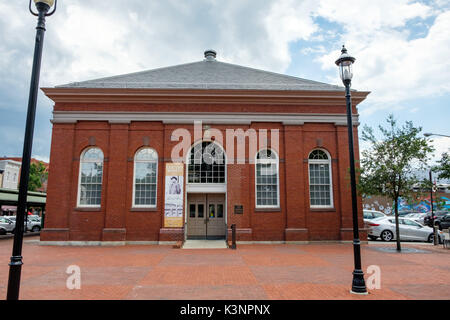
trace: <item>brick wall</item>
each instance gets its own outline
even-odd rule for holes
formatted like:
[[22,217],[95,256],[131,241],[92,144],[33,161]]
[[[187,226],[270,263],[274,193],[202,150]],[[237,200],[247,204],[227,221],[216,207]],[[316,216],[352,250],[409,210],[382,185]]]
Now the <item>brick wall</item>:
[[[165,162],[170,161],[172,148],[179,142],[170,140],[173,130],[183,127],[193,134],[193,125],[164,124],[160,122],[143,122],[117,123],[80,121],[75,124],[54,124],[53,129],[48,186],[46,226],[41,235],[41,240],[166,241],[183,240],[184,229],[168,229],[163,227],[164,174]],[[226,147],[226,128],[279,130],[280,147],[277,152],[279,157],[279,178],[280,208],[259,210],[255,208],[255,166],[247,142],[245,164],[231,164],[227,166],[227,213],[228,225],[236,224],[238,240],[271,241],[352,240],[352,219],[350,185],[348,177],[349,165],[347,127],[328,123],[306,123],[302,125],[283,125],[279,123],[253,123],[249,125],[222,125],[208,124],[222,131]],[[154,209],[132,209],[132,202],[134,153],[145,145],[154,148],[159,157],[158,170],[157,205]],[[90,146],[100,147],[104,154],[104,163],[101,207],[97,209],[77,208],[78,179],[81,152]],[[210,112],[231,110],[242,112],[284,112],[317,113],[322,112],[345,113],[345,106],[314,107],[302,106],[263,106],[244,105],[240,106],[168,105],[119,105],[114,105],[114,111],[161,111]],[[333,190],[333,209],[311,209],[309,204],[308,155],[314,148],[322,148],[331,155]],[[99,104],[86,105],[70,104],[56,104],[55,110],[111,110],[110,106]],[[243,214],[233,214],[234,205],[243,205]],[[359,222],[362,228],[362,208],[360,198],[358,206],[360,211]],[[357,143],[357,128],[354,127],[355,139]],[[356,143],[355,153],[358,158],[358,147]],[[363,230],[361,240],[365,235]]]

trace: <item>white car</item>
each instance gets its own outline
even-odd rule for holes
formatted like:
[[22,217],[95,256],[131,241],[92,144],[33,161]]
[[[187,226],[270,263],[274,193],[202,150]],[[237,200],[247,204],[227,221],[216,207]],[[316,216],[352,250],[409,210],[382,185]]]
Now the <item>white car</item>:
[[368,224],[374,219],[384,217],[386,217],[387,216],[383,213],[379,211],[363,209],[363,216],[364,224],[366,229],[369,228]]
[[425,213],[418,212],[416,213],[411,213],[405,216],[405,218],[408,218],[413,220],[423,225],[424,225],[424,219],[427,214]]
[[[433,229],[423,225],[411,219],[399,217],[399,232],[401,241],[409,240],[414,241],[434,242],[434,236]],[[368,235],[371,240],[375,240],[379,237],[384,241],[390,241],[396,239],[395,217],[383,217],[381,218],[377,218],[372,220],[368,223],[369,231]],[[439,243],[443,237],[441,232],[439,232]]]
[[0,234],[6,234],[7,232],[11,232],[13,231],[16,223],[7,218],[2,216],[0,216]]
[[364,220],[371,220],[376,218],[385,217],[387,215],[379,211],[363,209],[363,214]]
[[30,216],[28,217],[27,226],[27,230],[34,232],[39,232],[41,229],[41,221],[40,219],[35,217]]
[[[29,215],[27,219],[27,217],[23,217],[27,220],[24,220],[24,227],[26,223],[26,227],[27,231],[38,232],[41,230],[41,222],[40,218],[37,218],[33,216]],[[16,220],[16,216],[5,216],[5,217],[13,222],[14,226],[12,233],[14,233],[15,229]]]

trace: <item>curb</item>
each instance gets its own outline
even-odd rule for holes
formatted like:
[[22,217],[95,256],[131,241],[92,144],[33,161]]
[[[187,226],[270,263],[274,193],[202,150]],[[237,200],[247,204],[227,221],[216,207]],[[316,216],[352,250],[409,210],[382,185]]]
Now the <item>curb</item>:
[[[24,237],[28,237],[40,235],[40,232],[27,232],[23,234]],[[5,239],[7,239],[14,238],[14,234],[7,234],[5,235],[0,235],[0,240]]]

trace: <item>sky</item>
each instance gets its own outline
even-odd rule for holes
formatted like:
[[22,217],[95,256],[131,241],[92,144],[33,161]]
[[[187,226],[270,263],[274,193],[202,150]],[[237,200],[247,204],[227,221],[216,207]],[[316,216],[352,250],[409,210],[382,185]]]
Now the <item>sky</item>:
[[[396,0],[346,0],[344,7],[341,0],[199,0],[107,1],[59,0],[56,13],[47,19],[40,83],[40,87],[51,87],[62,84],[198,61],[202,60],[205,48],[217,50],[217,59],[221,61],[333,84],[342,85],[334,62],[339,56],[342,43],[355,58],[352,88],[372,92],[358,107],[361,129],[365,125],[375,128],[384,123],[389,113],[393,113],[400,125],[409,120],[426,131],[450,136],[450,0],[420,1]],[[27,1],[1,1],[0,7],[0,26],[0,156],[21,156],[22,151],[35,36],[36,18],[28,12]],[[48,162],[50,153],[51,133],[52,101],[39,91],[32,156]],[[436,150],[434,159],[438,159],[441,153],[450,150],[450,138],[436,136],[431,139]]]

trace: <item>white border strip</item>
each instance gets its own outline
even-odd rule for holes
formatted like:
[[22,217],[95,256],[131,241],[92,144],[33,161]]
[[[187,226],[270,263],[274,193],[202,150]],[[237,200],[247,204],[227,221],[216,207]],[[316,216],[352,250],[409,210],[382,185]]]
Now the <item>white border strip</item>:
[[[33,243],[45,246],[113,246],[136,245],[174,245],[178,243],[177,241],[46,241],[32,240],[28,240],[24,242]],[[345,240],[324,240],[322,241],[236,241],[237,244],[260,244],[264,245],[285,244],[351,244],[353,241]],[[368,241],[361,241],[361,244],[368,244]]]
[[[132,121],[160,121],[168,124],[191,123],[195,121],[200,121],[212,124],[250,124],[253,122],[281,122],[287,125],[301,125],[306,122],[321,123],[334,123],[337,125],[346,125],[347,121],[346,114],[307,114],[285,113],[241,113],[237,112],[223,113],[212,113],[190,112],[185,113],[177,112],[104,112],[88,111],[84,112],[74,111],[54,111],[53,116],[52,123],[75,123],[78,121],[107,121],[113,123],[129,123]],[[359,114],[353,115],[353,125],[359,125]]]

